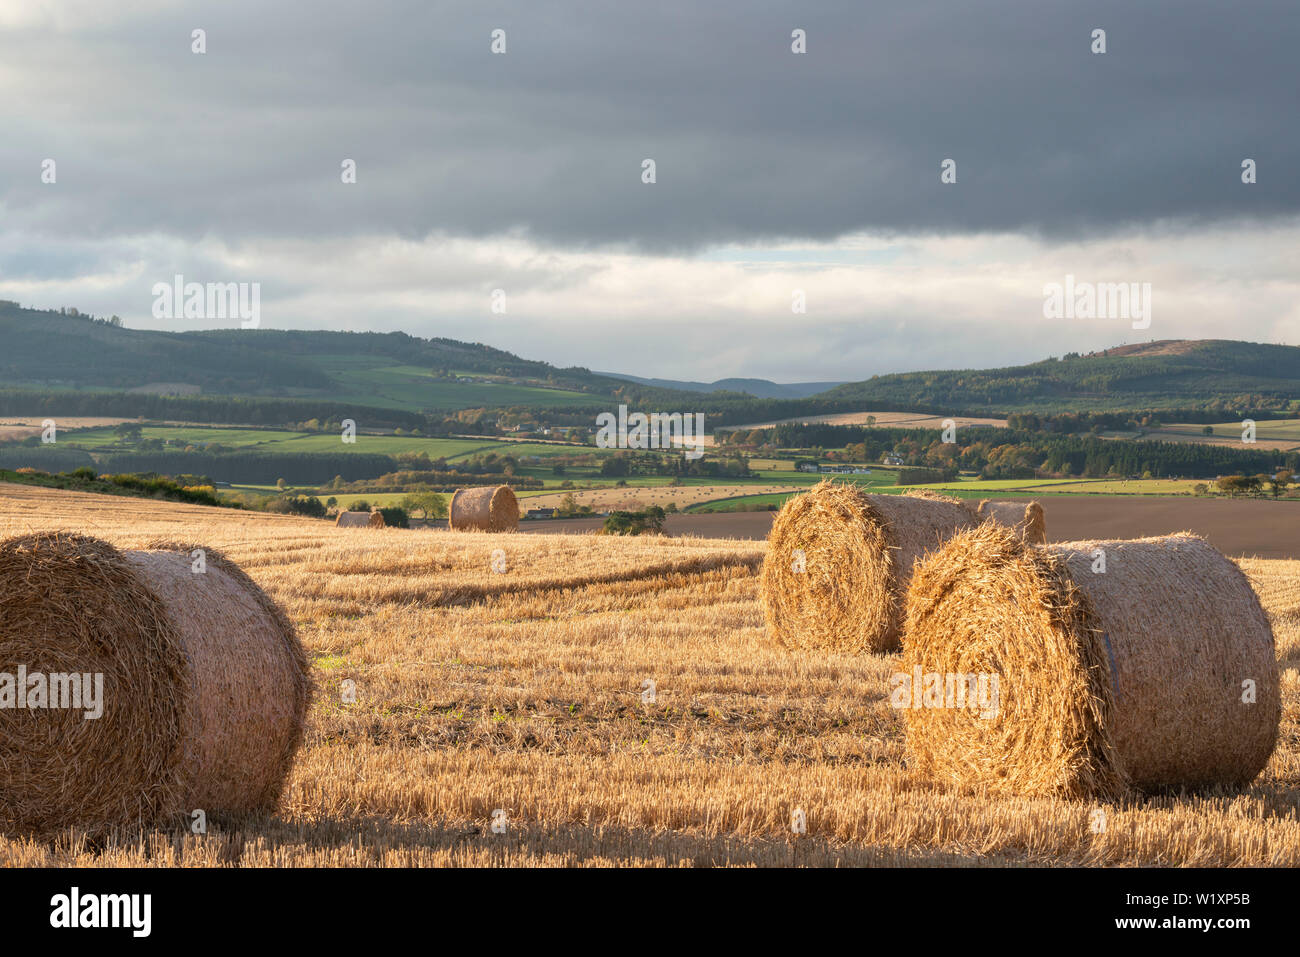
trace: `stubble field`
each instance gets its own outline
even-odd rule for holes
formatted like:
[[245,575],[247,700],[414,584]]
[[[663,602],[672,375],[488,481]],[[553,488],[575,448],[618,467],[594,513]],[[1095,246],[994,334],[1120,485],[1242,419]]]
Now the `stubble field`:
[[[0,865],[702,865],[1031,864],[1300,865],[1300,561],[1243,560],[1274,622],[1283,681],[1284,721],[1277,751],[1264,774],[1244,793],[1142,798],[1106,808],[1106,829],[1092,833],[1093,805],[1081,802],[992,798],[915,779],[904,765],[902,723],[887,703],[888,678],[899,659],[788,653],[767,641],[757,589],[761,541],[468,534],[433,530],[347,530],[291,518],[0,485],[0,535],[59,528],[95,534],[127,547],[158,537],[207,543],[224,551],[287,609],[310,654],[318,693],[279,814],[211,820],[208,835],[194,836],[183,827],[124,833],[93,843],[74,833],[53,844],[0,837]],[[795,807],[806,814],[807,833],[794,840],[788,822]],[[348,680],[355,683],[356,703],[343,701]]]

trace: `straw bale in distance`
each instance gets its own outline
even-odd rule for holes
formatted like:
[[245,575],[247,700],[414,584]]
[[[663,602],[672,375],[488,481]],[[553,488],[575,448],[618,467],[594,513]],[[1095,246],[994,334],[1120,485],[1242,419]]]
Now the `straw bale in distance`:
[[476,530],[496,532],[514,531],[518,528],[519,516],[518,501],[512,489],[507,485],[492,487],[476,487],[457,490],[453,495],[449,508],[449,528],[457,530]]
[[339,513],[336,519],[336,527],[358,528],[360,527],[379,528],[385,527],[385,522],[382,513],[378,511],[344,511]]
[[1028,541],[1035,544],[1046,544],[1045,514],[1042,505],[1036,501],[1026,503],[1019,501],[995,501],[986,499],[980,501],[976,509],[977,517],[982,521],[993,521],[1014,529]]
[[957,531],[976,524],[972,512],[954,501],[906,495],[870,495],[854,486],[823,481],[808,492],[790,499],[778,513],[769,536],[762,576],[762,592],[769,631],[786,647],[853,653],[890,651],[897,647],[902,623],[901,603],[915,561],[928,550],[936,547]]
[[914,488],[904,491],[902,494],[909,497],[919,498],[937,501],[941,501],[964,506],[966,505],[965,501],[957,497],[946,494],[932,489],[924,488]]
[[123,552],[102,541],[74,534],[40,533],[0,541],[0,670],[12,674],[23,664],[29,674],[103,673],[102,717],[86,720],[84,708],[0,709],[0,830],[44,834],[71,827],[89,831],[149,822],[201,808],[210,813],[273,808],[302,732],[309,691],[307,663],[293,630],[272,602],[216,550],[206,550],[207,572],[195,575],[189,548]]
[[[1244,573],[1202,539],[1188,533],[1130,541],[1077,542],[1038,547],[996,523],[985,523],[954,538],[915,570],[908,596],[902,675],[944,675],[941,693],[947,706],[947,674],[998,676],[997,708],[991,718],[970,707],[938,707],[913,693],[904,712],[910,765],[924,777],[999,793],[1111,799],[1132,788],[1144,791],[1217,785],[1244,787],[1261,771],[1275,747],[1280,717],[1279,683],[1272,630]],[[1105,552],[1105,572],[1093,571],[1098,548]],[[1249,704],[1244,682],[1253,682],[1255,700]]]

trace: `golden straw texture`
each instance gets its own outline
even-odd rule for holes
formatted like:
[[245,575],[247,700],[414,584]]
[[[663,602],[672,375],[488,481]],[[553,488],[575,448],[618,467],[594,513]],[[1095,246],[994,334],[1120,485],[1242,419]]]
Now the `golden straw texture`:
[[1271,627],[1251,586],[1238,567],[1197,536],[1184,534],[1130,541],[1075,542],[1043,547],[1029,545],[1011,529],[989,522],[956,537],[916,570],[908,595],[903,674],[999,676],[996,716],[983,718],[976,709],[912,704],[904,712],[909,760],[916,773],[943,782],[1021,795],[1115,797],[1131,787],[1142,791],[1214,785],[1241,787],[1255,778],[1274,750],[1280,718],[1279,683]]
[[975,525],[971,511],[948,499],[897,495],[869,495],[850,485],[821,482],[807,493],[791,498],[776,517],[769,537],[762,578],[762,592],[768,629],[786,647],[854,653],[891,651],[898,646],[902,619],[901,604],[915,560],[959,530]]
[[976,509],[977,518],[982,521],[992,521],[1014,529],[1029,542],[1035,544],[1046,544],[1045,512],[1042,505],[1036,501],[1025,502],[1019,501],[994,501],[985,499],[980,501]]
[[386,526],[382,513],[375,511],[345,511],[339,513],[336,520],[336,527],[357,528],[381,528]]
[[0,671],[103,674],[102,717],[87,720],[83,709],[0,710],[0,761],[6,770],[0,785],[0,828],[42,834],[70,827],[88,831],[154,821],[200,808],[209,813],[270,808],[276,805],[304,724],[309,692],[308,665],[294,632],[276,606],[239,569],[214,550],[205,550],[206,571],[195,574],[191,546],[156,545],[145,551],[123,552],[95,538],[61,533],[40,533],[0,541]]
[[[300,741],[310,695],[309,664],[295,632],[279,607],[235,564],[211,547],[158,541],[125,554],[143,580],[160,596],[174,621],[191,668],[192,698],[182,733],[187,747],[184,765],[184,811],[198,808],[234,811],[275,808]],[[203,573],[194,572],[195,552],[202,552]]]
[[517,530],[519,519],[519,508],[517,499],[511,487],[504,485],[495,487],[478,487],[458,490],[453,495],[449,510],[449,527],[455,530],[474,530],[498,532]]

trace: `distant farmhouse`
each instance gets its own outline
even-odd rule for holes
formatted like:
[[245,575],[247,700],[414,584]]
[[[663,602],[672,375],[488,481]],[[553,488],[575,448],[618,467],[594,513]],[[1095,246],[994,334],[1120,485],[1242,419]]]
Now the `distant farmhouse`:
[[524,517],[526,519],[550,519],[556,516],[557,508],[533,508],[526,511]]

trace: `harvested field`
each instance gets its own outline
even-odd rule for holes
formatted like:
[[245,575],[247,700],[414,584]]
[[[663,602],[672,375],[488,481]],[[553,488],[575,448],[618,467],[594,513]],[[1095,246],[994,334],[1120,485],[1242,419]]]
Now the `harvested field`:
[[[1106,805],[1107,829],[1092,834],[1088,801],[964,795],[913,780],[904,764],[902,723],[888,701],[888,682],[900,658],[791,652],[768,643],[758,593],[759,544],[752,541],[590,538],[544,535],[462,535],[436,530],[374,529],[341,534],[324,521],[0,485],[0,535],[57,528],[89,532],[126,547],[158,538],[209,543],[229,556],[288,611],[307,649],[318,690],[278,814],[212,816],[206,837],[168,829],[128,832],[94,846],[74,835],[53,844],[0,838],[0,865],[465,865],[975,865],[998,864],[1300,865],[1300,562],[1245,561],[1274,625],[1282,674],[1282,729],[1277,751],[1259,779],[1246,790],[1142,798]],[[789,814],[797,806],[807,815],[807,835],[789,840]],[[509,819],[506,834],[493,834],[488,825],[497,808]],[[346,680],[355,681],[356,703],[342,700]],[[1064,533],[1051,503],[1053,536]],[[499,549],[506,571],[492,569]]]
[[0,442],[5,442],[39,436],[42,432],[42,428],[38,425],[33,426],[0,424]]
[[[1158,441],[1175,441],[1236,447],[1242,447],[1243,428],[1240,421],[1215,424],[1211,435],[1202,434],[1204,426],[1197,424],[1170,424],[1161,429],[1151,430],[1142,437]],[[1261,450],[1290,451],[1300,448],[1300,420],[1292,419],[1277,420],[1262,420],[1257,422],[1254,447]]]
[[[651,505],[667,506],[674,503],[681,509],[704,502],[744,495],[774,494],[807,490],[807,486],[773,485],[745,485],[662,486],[575,490],[571,493],[579,506],[590,506],[596,511],[619,510],[642,510]],[[540,494],[520,497],[520,506],[525,509],[558,507],[569,492]]]
[[126,422],[132,422],[137,420],[120,417],[79,416],[0,416],[0,428],[12,426],[23,426],[35,428],[38,434],[45,418],[54,418],[59,429],[72,429],[114,426]]

